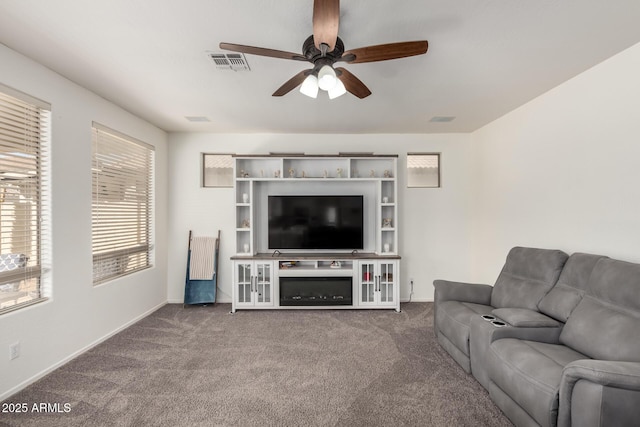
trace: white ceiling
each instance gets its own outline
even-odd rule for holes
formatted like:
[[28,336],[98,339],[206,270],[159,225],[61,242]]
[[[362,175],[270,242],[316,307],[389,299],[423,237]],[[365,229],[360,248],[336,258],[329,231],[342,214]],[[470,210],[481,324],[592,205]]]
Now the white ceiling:
[[[282,83],[311,65],[303,62],[246,55],[251,72],[218,71],[205,52],[219,52],[220,41],[301,53],[302,42],[311,34],[313,0],[0,0],[0,42],[44,65],[165,130],[200,132],[348,133],[408,133],[467,132],[475,130],[572,77],[640,41],[640,0],[342,0],[339,33],[347,50],[375,44],[427,39],[430,47],[426,55],[384,62],[344,65],[367,85],[373,94],[362,100],[348,94],[330,101],[324,92],[314,101],[295,90],[280,98],[270,96]],[[184,116],[207,116],[210,122],[192,124]],[[456,116],[448,123],[429,122],[433,116]]]

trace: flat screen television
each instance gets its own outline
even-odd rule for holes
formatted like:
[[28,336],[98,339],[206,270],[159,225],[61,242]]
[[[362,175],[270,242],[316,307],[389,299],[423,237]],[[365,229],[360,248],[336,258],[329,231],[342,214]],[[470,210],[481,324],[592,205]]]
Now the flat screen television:
[[346,250],[363,249],[363,196],[359,195],[322,196],[303,195],[287,196],[274,195],[268,197],[268,243],[269,249],[325,250]]

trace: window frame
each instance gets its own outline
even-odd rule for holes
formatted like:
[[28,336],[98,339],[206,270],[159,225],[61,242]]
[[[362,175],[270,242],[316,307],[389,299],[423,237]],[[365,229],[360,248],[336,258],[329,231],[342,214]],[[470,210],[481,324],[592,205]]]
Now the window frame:
[[[233,173],[234,165],[234,154],[228,153],[202,153],[202,177],[201,186],[205,188],[233,188],[234,177]],[[230,166],[228,169],[230,169],[228,175],[224,178],[229,182],[214,183],[207,180],[207,170],[227,169],[227,168],[213,167],[208,168],[207,165],[208,161],[206,160],[213,157],[225,157],[225,160],[227,160]],[[217,176],[224,176],[221,174],[217,174]]]
[[[441,188],[442,186],[441,161],[442,157],[440,152],[412,152],[407,154],[407,188]],[[437,176],[436,177],[437,182],[433,185],[427,184],[426,183],[412,182],[410,170],[410,156],[432,156],[436,157],[437,161],[436,172]]]
[[155,170],[155,147],[152,145],[93,121],[92,126],[92,245],[93,285],[97,286],[154,266]]
[[[48,300],[51,295],[50,257],[50,160],[51,138],[51,104],[8,86],[0,84],[0,202],[0,253],[6,247],[12,248],[2,258],[4,272],[0,271],[0,315]],[[19,198],[16,202],[7,201],[11,196]],[[18,204],[23,207],[22,212],[16,212]]]

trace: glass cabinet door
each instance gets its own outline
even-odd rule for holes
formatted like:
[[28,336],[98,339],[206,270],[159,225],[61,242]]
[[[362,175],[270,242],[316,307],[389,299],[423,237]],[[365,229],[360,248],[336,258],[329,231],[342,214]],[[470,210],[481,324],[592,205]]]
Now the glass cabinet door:
[[365,304],[375,304],[376,288],[375,263],[360,263],[359,279],[360,283],[360,303]]
[[256,293],[255,300],[256,304],[263,304],[270,305],[272,302],[272,278],[271,263],[256,263]]
[[252,304],[252,275],[251,263],[237,263],[236,279],[237,279],[236,285],[237,299],[237,303],[242,304]]
[[380,266],[379,284],[380,298],[380,303],[393,303],[394,301],[395,286],[394,271],[394,263],[381,263]]

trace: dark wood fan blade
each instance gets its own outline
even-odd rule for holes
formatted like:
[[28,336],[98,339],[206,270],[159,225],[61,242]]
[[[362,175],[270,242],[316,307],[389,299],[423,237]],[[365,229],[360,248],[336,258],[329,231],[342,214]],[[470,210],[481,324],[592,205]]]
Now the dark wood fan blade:
[[349,63],[360,63],[382,61],[424,54],[428,51],[428,43],[425,39],[424,41],[416,41],[392,43],[365,47],[351,50],[344,52],[341,59]]
[[371,95],[371,91],[354,75],[344,68],[338,67],[336,69],[338,78],[342,81],[347,91],[351,93],[361,99]]
[[304,70],[294,76],[286,82],[271,95],[274,96],[282,96],[288,93],[294,89],[302,83],[310,72],[312,70]]
[[321,50],[320,44],[328,44],[328,52],[333,51],[335,47],[336,41],[338,35],[340,8],[339,0],[315,0],[313,12],[313,32],[315,47]]
[[228,43],[223,42],[218,46],[222,49],[238,52],[255,55],[265,56],[269,57],[294,60],[307,61],[307,59],[302,55],[294,53],[283,51],[271,49]]

